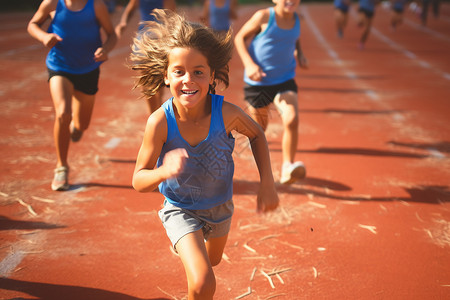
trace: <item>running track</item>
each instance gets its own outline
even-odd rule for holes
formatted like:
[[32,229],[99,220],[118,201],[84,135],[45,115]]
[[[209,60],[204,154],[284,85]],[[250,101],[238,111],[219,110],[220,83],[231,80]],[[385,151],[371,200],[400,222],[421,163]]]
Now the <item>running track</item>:
[[[238,137],[236,145],[235,202],[236,210],[223,262],[214,269],[218,280],[216,299],[325,299],[449,299],[450,288],[450,6],[444,3],[439,21],[430,17],[428,27],[420,26],[417,17],[408,11],[403,25],[394,33],[389,26],[389,12],[381,6],[377,8],[373,31],[363,52],[356,49],[360,32],[356,26],[354,7],[343,40],[337,39],[334,29],[332,4],[301,4],[302,44],[311,68],[298,71],[300,114],[299,157],[308,167],[308,178],[290,187],[279,186],[282,208],[267,215],[255,215],[255,195],[258,184],[258,174],[245,140]],[[50,192],[54,155],[52,136],[53,110],[46,81],[44,59],[47,51],[25,32],[30,13],[0,14],[0,132],[1,136],[0,207],[0,299],[93,299],[97,300],[182,299],[186,292],[185,276],[179,259],[170,252],[168,240],[157,216],[163,198],[158,193],[140,194],[131,189],[131,177],[146,118],[146,108],[137,91],[132,91],[133,73],[124,66],[133,29],[117,45],[109,61],[102,66],[100,89],[91,127],[79,144],[72,145],[70,153],[72,190],[62,193]],[[280,144],[281,128],[279,115],[274,110],[267,134],[275,178],[279,177],[281,153]],[[242,66],[236,54],[231,63],[231,86],[224,92],[226,99],[244,108],[242,88]],[[236,31],[258,6],[240,7],[239,19],[234,25]],[[184,9],[194,20],[199,9]]]

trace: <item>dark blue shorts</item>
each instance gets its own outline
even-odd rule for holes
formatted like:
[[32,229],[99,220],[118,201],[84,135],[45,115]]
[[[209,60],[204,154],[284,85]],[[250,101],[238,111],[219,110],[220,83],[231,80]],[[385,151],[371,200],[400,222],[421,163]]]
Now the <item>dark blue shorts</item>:
[[244,95],[245,99],[252,107],[257,108],[262,108],[267,106],[273,103],[275,96],[278,94],[289,91],[298,92],[298,88],[296,83],[294,79],[292,79],[287,81],[280,84],[267,86],[254,86],[246,84],[244,88]]
[[54,76],[62,76],[66,78],[74,85],[74,89],[89,95],[95,95],[98,91],[98,86],[100,71],[99,67],[98,68],[88,73],[82,74],[72,74],[60,71],[55,71],[48,68],[48,75],[49,73],[48,81]]
[[359,8],[359,10],[358,11],[365,14],[365,16],[369,19],[373,18],[374,15],[374,11],[373,10],[369,10],[364,8]]

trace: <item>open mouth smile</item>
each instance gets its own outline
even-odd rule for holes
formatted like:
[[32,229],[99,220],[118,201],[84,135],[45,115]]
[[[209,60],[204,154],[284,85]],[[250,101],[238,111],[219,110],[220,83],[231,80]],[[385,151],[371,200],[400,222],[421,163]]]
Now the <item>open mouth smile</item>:
[[181,90],[182,94],[189,95],[193,95],[197,93],[199,91],[197,90],[182,90],[182,92]]

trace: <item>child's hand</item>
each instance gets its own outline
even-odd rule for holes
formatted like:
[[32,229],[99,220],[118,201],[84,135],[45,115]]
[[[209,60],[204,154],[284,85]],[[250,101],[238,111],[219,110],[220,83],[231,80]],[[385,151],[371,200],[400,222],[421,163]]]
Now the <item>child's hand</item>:
[[166,154],[164,157],[163,163],[160,168],[164,168],[165,172],[165,176],[166,178],[170,178],[175,176],[179,174],[183,169],[185,164],[188,157],[187,151],[182,148],[178,148],[180,149],[175,149],[168,152]]
[[101,47],[97,49],[94,54],[94,60],[97,62],[106,61],[108,59],[108,55],[106,51]]
[[300,55],[299,58],[299,65],[301,68],[308,69],[309,65],[308,67],[308,61],[304,55]]
[[271,211],[274,210],[278,207],[279,203],[279,198],[276,190],[274,184],[270,185],[264,184],[262,183],[259,190],[257,197],[257,211],[258,213]]
[[266,75],[263,71],[258,65],[254,64],[245,68],[245,70],[247,75],[251,80],[256,81],[261,81],[263,77],[267,76]]
[[115,32],[117,36],[118,39],[120,39],[122,35],[122,34],[125,29],[127,25],[123,23],[119,23],[115,28]]
[[45,47],[51,48],[55,46],[57,43],[62,41],[63,40],[61,37],[54,33],[50,33],[45,36],[43,41],[42,41]]

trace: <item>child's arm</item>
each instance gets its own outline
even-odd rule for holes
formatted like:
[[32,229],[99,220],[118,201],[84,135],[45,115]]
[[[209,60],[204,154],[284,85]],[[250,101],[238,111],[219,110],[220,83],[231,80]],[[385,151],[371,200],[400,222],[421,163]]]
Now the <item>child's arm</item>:
[[236,106],[227,102],[224,102],[222,111],[226,130],[229,133],[234,130],[248,137],[250,141],[252,150],[258,169],[260,176],[260,186],[257,198],[257,212],[266,212],[277,208],[279,201],[272,172],[269,151],[267,141],[264,132],[261,127],[248,116],[243,110]]
[[251,79],[255,81],[261,81],[262,77],[265,77],[266,75],[260,67],[254,62],[249,53],[247,47],[246,42],[249,38],[253,37],[262,30],[262,25],[267,23],[269,18],[269,11],[265,9],[258,11],[244,24],[240,30],[236,35],[235,40],[235,46],[238,53],[244,65],[247,76]]
[[134,172],[132,182],[134,189],[140,192],[150,192],[156,189],[159,184],[163,181],[178,174],[182,169],[187,156],[185,149],[177,149],[167,153],[164,158],[163,164],[158,168],[156,168],[156,163],[161,151],[167,137],[167,123],[163,109],[159,109],[152,114],[148,119],[142,143],[137,158]]
[[205,0],[203,4],[202,11],[202,13],[200,17],[200,22],[208,26],[209,26],[209,10],[210,0]]
[[127,26],[128,24],[129,19],[133,16],[134,12],[137,7],[139,3],[139,0],[130,0],[123,12],[119,22],[115,29],[116,34],[120,39],[123,32]]
[[308,62],[302,50],[301,45],[300,39],[299,38],[296,42],[296,53],[297,59],[301,68],[308,69]]
[[238,1],[236,0],[231,0],[230,7],[230,19],[233,19],[231,20],[237,19],[238,15],[237,16],[238,6]]
[[96,50],[94,55],[95,61],[106,61],[108,58],[108,54],[114,47],[117,41],[117,37],[114,30],[107,7],[103,0],[95,0],[94,4],[96,17],[100,25],[103,29],[106,34],[106,39],[102,46]]
[[59,42],[63,39],[56,34],[52,33],[48,33],[41,28],[42,24],[49,18],[50,18],[51,14],[55,12],[58,0],[44,0],[41,4],[36,12],[28,24],[27,29],[28,33],[34,38],[40,42],[46,47],[52,48],[54,46]]
[[169,9],[175,12],[176,10],[176,1],[174,0],[164,0],[164,9]]

